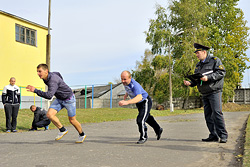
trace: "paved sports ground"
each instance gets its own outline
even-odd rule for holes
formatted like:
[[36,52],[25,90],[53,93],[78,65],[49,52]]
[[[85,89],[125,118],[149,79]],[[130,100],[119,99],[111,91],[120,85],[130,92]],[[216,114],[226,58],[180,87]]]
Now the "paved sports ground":
[[250,112],[224,112],[227,129],[229,133],[229,139],[226,144],[217,142],[207,143],[201,142],[201,139],[208,137],[208,131],[205,124],[203,114],[196,114],[162,117],[156,117],[157,120],[164,129],[161,140],[157,141],[152,128],[148,128],[149,141],[142,145],[134,144],[138,140],[139,134],[135,120],[120,121],[114,122],[108,122],[89,124],[84,124],[83,128],[87,136],[86,140],[81,144],[74,144],[78,134],[72,126],[68,127],[69,133],[59,141],[53,140],[57,134],[58,130],[40,131],[33,132],[13,133],[8,134],[4,133],[0,134],[0,167],[77,167],[75,166],[83,167],[149,167],[198,167],[202,166],[211,167],[217,166],[224,167],[235,167],[239,166],[235,157],[238,153],[238,145],[242,130],[245,122]]

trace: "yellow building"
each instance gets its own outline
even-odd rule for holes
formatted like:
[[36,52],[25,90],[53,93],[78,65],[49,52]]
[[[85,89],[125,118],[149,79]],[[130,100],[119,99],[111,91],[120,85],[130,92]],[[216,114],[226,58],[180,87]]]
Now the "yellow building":
[[34,97],[33,93],[27,92],[24,87],[29,84],[34,86],[40,89],[45,90],[45,86],[42,80],[38,76],[36,70],[36,66],[41,63],[46,63],[46,36],[48,32],[47,27],[38,24],[0,10],[0,53],[1,67],[0,74],[1,78],[0,85],[0,90],[2,90],[5,86],[9,84],[10,77],[15,77],[17,86],[21,87],[21,91],[22,99],[24,95]]

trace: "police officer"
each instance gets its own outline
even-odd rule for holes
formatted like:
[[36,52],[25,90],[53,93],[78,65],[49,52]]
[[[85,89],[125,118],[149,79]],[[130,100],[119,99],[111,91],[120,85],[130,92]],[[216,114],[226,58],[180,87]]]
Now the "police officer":
[[[157,138],[157,140],[159,140],[163,131],[163,130],[155,120],[153,116],[151,115],[150,114],[150,110],[152,106],[152,101],[150,97],[147,92],[143,89],[139,83],[134,80],[131,76],[131,73],[128,71],[123,71],[121,74],[121,80],[125,88],[126,92],[125,97],[124,95],[124,100],[119,101],[119,106],[122,106],[130,104],[136,104],[137,107],[139,112],[137,118],[137,122],[140,134],[140,137],[136,144],[142,144],[146,142],[148,137],[147,134],[147,127],[145,123],[145,122],[149,124],[154,130],[156,134]],[[131,100],[126,100],[126,99],[129,95],[130,96]]]
[[[207,142],[219,141],[220,143],[227,143],[228,134],[226,130],[222,110],[222,93],[224,78],[226,72],[224,67],[220,59],[216,57],[210,56],[207,51],[211,48],[194,42],[194,47],[196,48],[195,52],[197,57],[200,61],[197,64],[194,73],[196,74],[200,74],[200,78],[194,81],[195,80],[188,81],[184,80],[184,85],[193,87],[196,86],[202,95],[202,99],[204,104],[204,113],[207,126],[210,133],[208,138],[201,140]],[[219,140],[220,137],[220,141]]]

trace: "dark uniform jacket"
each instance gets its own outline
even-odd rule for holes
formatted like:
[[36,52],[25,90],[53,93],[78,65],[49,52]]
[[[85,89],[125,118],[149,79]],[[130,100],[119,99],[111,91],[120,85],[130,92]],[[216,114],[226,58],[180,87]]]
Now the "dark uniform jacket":
[[40,121],[45,120],[43,121],[49,120],[46,115],[47,112],[39,107],[36,107],[36,110],[34,112],[34,117],[32,125],[33,124],[34,124]]
[[208,81],[204,82],[204,81],[199,80],[196,82],[192,82],[191,80],[191,87],[196,86],[201,94],[204,96],[214,93],[221,92],[223,88],[224,81],[224,77],[226,73],[225,69],[220,59],[216,57],[214,57],[207,55],[207,57],[204,62],[200,61],[201,62],[197,63],[195,70],[195,75],[196,73],[200,73],[204,76],[205,74],[208,78]]

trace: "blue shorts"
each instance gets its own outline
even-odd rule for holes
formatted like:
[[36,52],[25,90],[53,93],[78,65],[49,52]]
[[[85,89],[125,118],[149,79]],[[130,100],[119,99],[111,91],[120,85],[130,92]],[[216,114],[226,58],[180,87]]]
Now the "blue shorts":
[[67,110],[69,118],[70,117],[72,117],[76,115],[76,104],[75,95],[74,95],[69,99],[65,100],[55,99],[54,101],[49,108],[52,108],[55,109],[58,113],[61,109],[66,108]]

